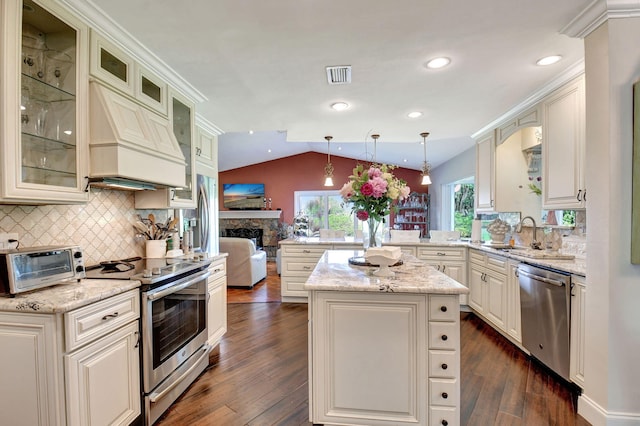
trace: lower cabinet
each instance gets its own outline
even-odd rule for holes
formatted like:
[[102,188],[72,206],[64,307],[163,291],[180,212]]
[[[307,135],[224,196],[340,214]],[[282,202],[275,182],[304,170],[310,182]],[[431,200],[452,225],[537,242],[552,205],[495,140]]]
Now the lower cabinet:
[[570,356],[570,378],[572,382],[584,389],[584,371],[585,333],[586,311],[586,279],[582,276],[572,275],[571,279],[573,284],[571,305]]
[[469,296],[469,306],[482,316],[494,324],[502,331],[506,331],[507,281],[507,260],[505,257],[488,254],[478,250],[469,249],[469,287],[470,291]]
[[3,424],[20,425],[87,425],[104,424],[127,425],[133,422],[141,413],[139,346],[139,290],[135,289],[63,314],[44,314],[0,312],[0,382],[0,407]]
[[[417,258],[424,261],[438,270],[462,284],[468,287],[467,278],[467,247],[438,246],[417,246]],[[464,294],[460,296],[460,305],[468,305],[468,295]]]
[[460,414],[460,327],[459,300],[457,295],[311,291],[309,305],[310,355],[310,419],[313,423],[363,425],[458,425]]
[[507,266],[508,270],[507,275],[507,293],[506,316],[506,331],[516,343],[521,344],[522,342],[521,329],[521,316],[520,293],[519,279],[517,273],[519,261],[509,260]]
[[208,278],[207,282],[208,286],[208,311],[207,309],[208,320],[207,324],[208,330],[208,343],[214,347],[219,344],[221,339],[227,331],[227,292],[226,269],[226,258],[212,262],[209,268],[211,274]]

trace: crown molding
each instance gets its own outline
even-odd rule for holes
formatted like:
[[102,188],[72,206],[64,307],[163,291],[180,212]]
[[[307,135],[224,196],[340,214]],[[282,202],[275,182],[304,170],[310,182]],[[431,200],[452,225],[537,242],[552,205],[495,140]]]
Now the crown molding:
[[551,93],[584,73],[585,67],[584,59],[581,59],[552,80],[547,83],[521,102],[493,121],[489,123],[471,135],[472,138],[475,139],[489,131],[493,130],[503,123],[515,117],[531,108],[540,102],[544,98]]
[[92,30],[96,30],[103,37],[129,55],[136,61],[156,74],[170,85],[195,103],[199,103],[208,100],[206,96],[198,90],[121,26],[90,0],[55,0],[67,8],[88,25]]
[[640,0],[595,0],[559,32],[571,37],[584,38],[606,21],[610,19],[618,19],[634,17],[640,17]]
[[221,135],[225,132],[217,126],[209,121],[200,114],[196,112],[195,119],[195,124],[205,130],[213,134]]

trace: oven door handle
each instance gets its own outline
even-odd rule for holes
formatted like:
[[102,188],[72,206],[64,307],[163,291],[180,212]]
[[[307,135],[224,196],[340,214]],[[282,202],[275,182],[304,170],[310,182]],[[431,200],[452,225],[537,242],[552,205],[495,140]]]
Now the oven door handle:
[[147,294],[147,300],[153,301],[166,296],[177,292],[192,285],[197,282],[205,279],[212,274],[208,269],[207,271],[192,277],[187,277],[182,280],[178,281],[173,285],[165,289],[161,290],[157,292],[151,292]]
[[565,283],[561,281],[549,278],[544,277],[537,275],[531,274],[523,270],[519,269],[519,274],[535,280],[556,286],[561,287],[565,285]]

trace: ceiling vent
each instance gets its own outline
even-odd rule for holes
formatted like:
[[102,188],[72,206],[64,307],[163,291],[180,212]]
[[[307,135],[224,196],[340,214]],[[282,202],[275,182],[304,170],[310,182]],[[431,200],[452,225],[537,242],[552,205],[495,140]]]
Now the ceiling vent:
[[351,66],[328,66],[326,68],[327,78],[328,84],[332,85],[343,84],[351,84]]

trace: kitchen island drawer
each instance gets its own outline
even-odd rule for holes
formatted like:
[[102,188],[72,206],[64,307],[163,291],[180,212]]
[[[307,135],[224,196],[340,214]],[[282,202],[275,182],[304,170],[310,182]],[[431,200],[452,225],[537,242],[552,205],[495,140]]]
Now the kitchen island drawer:
[[429,409],[429,425],[432,426],[459,426],[459,415],[457,407],[431,406]]
[[281,246],[282,252],[282,256],[284,257],[288,256],[293,257],[302,257],[310,259],[319,259],[326,250],[332,249],[332,245],[313,245],[299,244],[295,245],[289,244],[284,244]]
[[317,263],[317,260],[311,260],[299,258],[290,259],[286,258],[282,258],[281,275],[292,276],[301,276],[308,277],[314,269]]
[[417,252],[417,258],[427,260],[432,260],[436,259],[441,261],[448,260],[466,260],[466,253],[467,249],[464,247],[451,247],[447,246],[429,247],[423,247],[419,246]]
[[431,295],[429,298],[429,321],[456,321],[459,317],[459,297],[450,295]]
[[458,392],[458,384],[456,379],[444,379],[430,378],[429,383],[430,405],[451,406],[458,406],[459,401]]
[[212,282],[226,275],[226,258],[224,258],[213,262],[209,267],[211,274],[208,278],[208,282]]
[[429,377],[446,378],[456,378],[459,371],[458,359],[457,352],[453,351],[431,350],[429,352]]
[[77,309],[64,314],[66,351],[68,352],[105,335],[123,325],[140,317],[140,299],[139,290],[135,289]]
[[429,322],[429,334],[428,339],[429,345],[429,349],[457,350],[456,346],[459,341],[459,334],[460,325],[456,322]]

